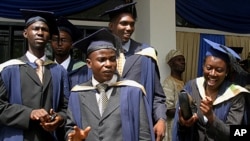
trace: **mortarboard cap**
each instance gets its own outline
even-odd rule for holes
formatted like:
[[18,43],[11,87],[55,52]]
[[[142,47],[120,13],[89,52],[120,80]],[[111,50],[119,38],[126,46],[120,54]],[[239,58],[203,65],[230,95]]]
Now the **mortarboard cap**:
[[137,18],[137,14],[135,4],[138,2],[130,2],[132,3],[127,3],[117,6],[114,8],[110,10],[105,11],[104,13],[99,16],[109,15],[110,20],[111,20],[118,15],[122,13],[131,13],[133,16],[135,20]]
[[35,22],[40,21],[44,22],[48,25],[50,33],[50,35],[54,34],[58,35],[58,30],[56,25],[56,21],[54,15],[54,13],[49,11],[29,10],[31,9],[20,9],[21,12],[25,20],[25,28],[26,28]]
[[166,61],[167,63],[173,58],[180,55],[184,56],[182,52],[181,51],[172,49],[172,50],[169,51],[166,57]]
[[116,52],[118,51],[117,47],[121,47],[121,43],[118,37],[117,37],[111,33],[111,32],[107,30],[109,29],[103,28],[86,37],[75,42],[72,46],[76,48],[78,48],[87,54],[87,56],[92,52],[101,49],[112,49],[116,51]]
[[59,17],[56,22],[59,29],[60,30],[64,31],[70,34],[71,37],[73,42],[74,42],[83,37],[83,34],[81,30],[79,29],[68,20],[67,18],[63,17]]
[[226,61],[231,61],[229,59],[231,58],[229,57],[237,58],[235,59],[241,60],[241,57],[234,51],[228,47],[225,46],[214,42],[204,38],[204,41],[208,44],[210,45],[210,49],[209,47],[206,53],[206,56],[214,56],[222,59]]
[[234,70],[240,74],[247,75],[247,72],[239,65],[238,61],[242,59],[241,58],[235,51],[230,48],[220,44],[216,43],[204,38],[204,41],[210,45],[210,49],[209,47],[206,53],[206,56],[214,56],[222,59],[226,62],[229,62],[233,69]]

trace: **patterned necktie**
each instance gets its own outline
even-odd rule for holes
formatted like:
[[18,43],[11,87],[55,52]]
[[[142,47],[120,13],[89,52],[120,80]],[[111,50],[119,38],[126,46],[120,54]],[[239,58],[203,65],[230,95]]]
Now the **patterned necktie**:
[[97,85],[96,84],[96,89],[97,87],[99,94],[100,92],[100,106],[99,104],[100,107],[99,108],[101,116],[102,116],[103,113],[106,107],[108,102],[108,98],[106,94],[106,91],[108,87],[108,84],[101,83]]
[[44,61],[40,59],[38,59],[34,62],[37,64],[36,72],[41,82],[42,84],[43,82],[43,67]]
[[124,53],[121,51],[119,55],[119,58],[117,60],[117,70],[120,75],[121,76],[122,76],[123,70],[124,65],[126,60],[125,57]]

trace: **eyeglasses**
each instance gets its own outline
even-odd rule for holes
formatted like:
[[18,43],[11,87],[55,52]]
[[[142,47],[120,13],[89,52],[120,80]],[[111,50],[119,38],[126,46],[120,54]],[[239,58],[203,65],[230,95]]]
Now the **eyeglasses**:
[[60,43],[58,42],[63,43],[68,43],[73,41],[65,38],[59,38],[61,39],[56,38],[52,38],[51,42],[52,40],[52,42],[56,42]]

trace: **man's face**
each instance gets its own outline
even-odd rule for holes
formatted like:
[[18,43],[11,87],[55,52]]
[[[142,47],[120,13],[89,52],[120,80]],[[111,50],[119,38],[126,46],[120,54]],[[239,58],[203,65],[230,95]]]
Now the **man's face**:
[[179,73],[183,73],[185,70],[185,66],[186,62],[185,64],[185,59],[183,55],[179,55],[177,56],[176,56],[170,60],[169,64],[171,68],[172,71],[175,71]]
[[134,31],[135,27],[135,20],[132,15],[133,14],[127,13],[123,13],[119,15],[109,23],[109,28],[113,34],[117,35],[121,39],[123,43],[127,42],[131,37]]
[[28,39],[29,48],[42,49],[44,49],[46,45],[50,38],[49,28],[46,23],[45,23],[41,21],[36,21],[38,22],[35,22],[29,26],[25,29],[24,28],[23,36]]
[[89,54],[87,60],[86,59],[88,67],[91,68],[95,79],[99,82],[101,83],[107,81],[111,80],[116,70],[117,63],[116,60],[116,54],[114,50],[112,49],[99,49],[101,50],[97,50]]
[[56,36],[58,35],[53,35],[52,38],[51,45],[54,52],[56,56],[68,56],[70,53],[70,51],[72,47],[72,42],[73,44],[71,36],[66,32],[61,30],[60,33],[60,37]]

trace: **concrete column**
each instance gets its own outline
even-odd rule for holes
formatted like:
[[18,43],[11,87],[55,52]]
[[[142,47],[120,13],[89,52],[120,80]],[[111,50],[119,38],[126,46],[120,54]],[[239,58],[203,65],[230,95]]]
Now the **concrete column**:
[[176,35],[175,12],[175,1],[173,0],[137,0],[137,5],[136,3],[138,17],[136,25],[136,29],[134,34],[133,37],[136,41],[147,43],[156,48],[156,49],[158,53],[158,60],[161,78],[162,82],[169,73],[170,73],[170,68],[166,65],[165,61],[165,57],[169,50],[174,49],[176,49]]

